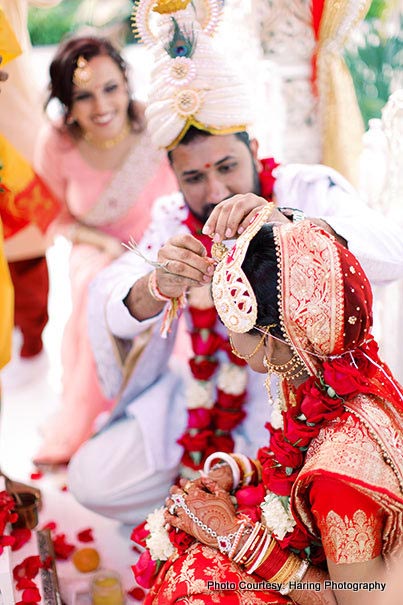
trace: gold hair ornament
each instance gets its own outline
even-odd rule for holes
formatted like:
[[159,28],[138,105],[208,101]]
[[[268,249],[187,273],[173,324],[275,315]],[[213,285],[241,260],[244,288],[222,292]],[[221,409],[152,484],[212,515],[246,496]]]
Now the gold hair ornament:
[[79,56],[77,60],[76,67],[74,71],[72,80],[75,85],[80,88],[85,87],[90,81],[92,77],[92,70],[89,66],[88,62],[83,56]]
[[252,288],[246,276],[241,268],[250,242],[260,229],[269,219],[274,207],[274,203],[269,203],[255,215],[250,224],[238,239],[233,247],[228,253],[217,265],[214,272],[212,284],[212,294],[215,305],[220,318],[228,330],[238,333],[247,333],[255,326],[257,318],[257,301]]

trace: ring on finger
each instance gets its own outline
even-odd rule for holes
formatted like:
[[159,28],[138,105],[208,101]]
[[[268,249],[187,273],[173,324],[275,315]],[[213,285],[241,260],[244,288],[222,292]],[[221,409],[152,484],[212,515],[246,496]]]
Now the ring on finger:
[[170,515],[175,515],[175,512],[177,508],[177,504],[173,503],[169,508],[168,511]]
[[183,488],[183,491],[186,493],[188,493],[188,491],[192,485],[192,482],[191,481],[187,481]]
[[168,266],[170,261],[169,260],[165,260],[167,261],[164,261],[160,263],[158,263],[159,267],[165,270],[168,270]]

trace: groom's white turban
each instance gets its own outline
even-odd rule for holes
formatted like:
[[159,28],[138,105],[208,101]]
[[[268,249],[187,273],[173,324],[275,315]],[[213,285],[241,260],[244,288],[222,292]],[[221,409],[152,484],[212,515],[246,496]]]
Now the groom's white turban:
[[[215,134],[228,134],[245,130],[251,121],[251,114],[249,98],[245,87],[228,62],[213,46],[211,38],[215,31],[222,9],[222,2],[215,0],[138,0],[134,10],[134,28],[137,36],[146,44],[155,48],[155,63],[151,76],[151,83],[146,116],[151,137],[156,146],[170,150],[178,144],[191,126]],[[152,24],[153,13],[159,13],[157,25]]]

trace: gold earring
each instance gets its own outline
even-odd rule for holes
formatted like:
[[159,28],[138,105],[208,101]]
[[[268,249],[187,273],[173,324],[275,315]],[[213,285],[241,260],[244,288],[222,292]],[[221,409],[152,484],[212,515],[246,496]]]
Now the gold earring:
[[264,331],[262,336],[258,343],[251,353],[246,355],[241,354],[235,347],[230,334],[228,335],[231,348],[231,352],[236,356],[241,359],[247,361],[255,355],[262,345],[266,337],[269,332],[270,328],[274,327],[278,324],[272,324],[263,327]]
[[268,374],[274,374],[283,379],[289,380],[297,378],[303,375],[307,371],[302,361],[298,355],[295,352],[290,359],[286,363],[282,364],[274,364],[269,361],[265,355],[263,361],[264,367],[268,370]]

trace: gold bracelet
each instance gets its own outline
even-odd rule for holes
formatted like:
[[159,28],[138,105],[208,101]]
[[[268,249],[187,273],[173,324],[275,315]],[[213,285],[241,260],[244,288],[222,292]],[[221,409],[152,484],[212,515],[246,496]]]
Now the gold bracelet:
[[288,582],[296,573],[300,567],[301,561],[296,555],[291,554],[287,560],[277,573],[269,580],[272,583],[277,583],[284,584]]
[[252,459],[252,463],[255,465],[257,476],[257,483],[260,483],[262,480],[262,466],[259,460],[257,459]]
[[283,588],[280,589],[280,594],[284,595],[288,595],[292,590],[290,587],[290,583],[293,582],[297,583],[300,582],[305,574],[309,567],[309,564],[307,560],[303,560],[299,568],[295,574],[289,578],[286,584]]

